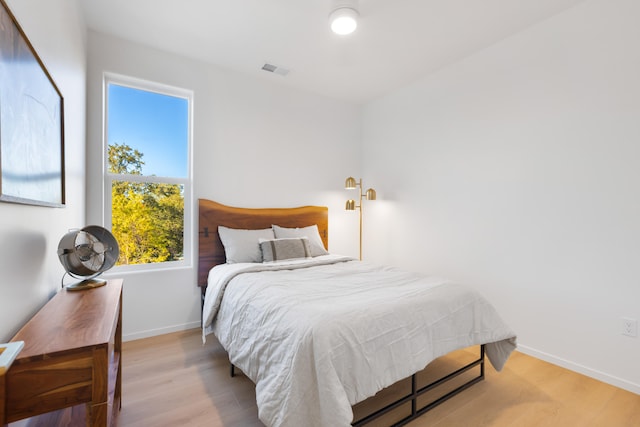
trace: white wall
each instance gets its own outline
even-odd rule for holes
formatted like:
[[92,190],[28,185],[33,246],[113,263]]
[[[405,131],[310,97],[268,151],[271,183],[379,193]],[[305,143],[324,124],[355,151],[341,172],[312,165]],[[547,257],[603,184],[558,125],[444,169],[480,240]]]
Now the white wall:
[[64,96],[65,122],[66,208],[54,208],[0,203],[0,343],[9,340],[17,331],[60,287],[60,283],[64,270],[57,257],[57,246],[60,238],[71,228],[76,228],[84,224],[85,200],[85,89],[86,67],[85,44],[86,40],[85,27],[74,0],[53,0],[44,2],[37,0],[7,0],[8,5]]
[[640,3],[635,0],[592,0],[582,4],[366,106],[363,116],[364,174],[375,177],[382,202],[369,207],[367,249],[370,259],[443,275],[475,286],[490,299],[519,336],[520,350],[640,393],[640,339],[621,336],[621,317],[640,318],[640,52],[638,48]]
[[[0,203],[0,341],[7,340],[58,288],[63,271],[56,256],[57,243],[66,230],[100,219],[101,185],[99,175],[101,136],[101,72],[110,71],[190,89],[195,91],[195,120],[194,201],[200,196],[239,206],[288,206],[318,204],[330,206],[331,251],[357,255],[356,218],[342,212],[345,193],[339,190],[346,175],[364,173],[365,185],[377,188],[381,200],[365,205],[365,258],[447,276],[476,286],[492,301],[519,335],[521,350],[640,393],[640,340],[620,335],[620,317],[640,318],[640,238],[639,159],[640,113],[640,51],[634,47],[640,36],[634,17],[640,16],[640,4],[631,0],[596,0],[587,2],[365,107],[363,121],[358,107],[272,85],[215,67],[92,33],[86,75],[84,27],[74,0],[7,1],[65,97],[66,208],[58,209]],[[194,268],[148,274],[110,274],[125,277],[124,332],[129,339],[198,325],[199,307]],[[87,77],[88,115],[87,162],[90,169],[85,220],[85,81]],[[361,123],[363,127],[363,168],[360,159]]]
[[[88,222],[101,223],[102,195],[101,169],[102,165],[102,73],[106,71],[148,80],[194,91],[194,205],[198,198],[207,198],[229,205],[249,207],[294,206],[312,204],[330,206],[330,251],[357,256],[357,229],[354,225],[355,217],[344,212],[344,201],[347,195],[342,188],[346,176],[360,173],[361,107],[285,88],[277,83],[282,77],[274,75],[273,83],[227,71],[217,67],[92,32],[89,36],[88,73],[88,173]],[[196,285],[195,271],[193,267],[150,273],[126,274],[113,269],[108,276],[124,276],[123,331],[126,340],[198,326],[200,314],[199,291]]]

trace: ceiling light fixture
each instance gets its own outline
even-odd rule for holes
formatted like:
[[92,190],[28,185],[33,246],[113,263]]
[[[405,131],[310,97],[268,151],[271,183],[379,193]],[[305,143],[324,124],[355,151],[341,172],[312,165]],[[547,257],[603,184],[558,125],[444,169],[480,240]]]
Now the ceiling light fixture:
[[357,21],[359,14],[355,6],[356,5],[340,5],[331,12],[329,16],[330,25],[333,32],[340,35],[348,35],[355,31],[357,27]]

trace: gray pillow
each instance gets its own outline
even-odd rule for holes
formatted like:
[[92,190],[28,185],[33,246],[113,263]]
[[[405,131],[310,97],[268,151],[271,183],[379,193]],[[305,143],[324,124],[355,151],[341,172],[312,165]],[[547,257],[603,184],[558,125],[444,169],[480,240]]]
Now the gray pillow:
[[303,258],[311,258],[311,253],[308,238],[305,237],[301,238],[294,238],[272,239],[268,240],[260,239],[260,246],[262,253],[263,262],[277,261],[281,260]]
[[275,238],[272,228],[255,230],[235,229],[222,226],[218,226],[218,232],[224,247],[227,263],[236,263],[249,262],[258,263],[262,262],[262,256],[259,244],[259,239],[271,239]]
[[319,233],[318,226],[315,224],[310,226],[299,228],[287,228],[276,225],[272,225],[276,239],[285,238],[295,238],[306,237],[308,238],[311,251],[311,256],[314,257],[329,254],[325,248]]

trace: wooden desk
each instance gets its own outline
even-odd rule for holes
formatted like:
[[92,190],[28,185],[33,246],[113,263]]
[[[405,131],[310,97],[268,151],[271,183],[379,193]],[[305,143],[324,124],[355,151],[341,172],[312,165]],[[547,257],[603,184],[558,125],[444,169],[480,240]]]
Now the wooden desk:
[[121,407],[121,357],[122,279],[116,279],[99,288],[80,291],[60,291],[16,334],[12,341],[25,341],[24,347],[5,376],[5,415],[0,425],[61,409],[68,408],[66,417],[59,415],[34,423],[49,426],[60,422],[92,426],[110,426],[115,424],[115,419]]

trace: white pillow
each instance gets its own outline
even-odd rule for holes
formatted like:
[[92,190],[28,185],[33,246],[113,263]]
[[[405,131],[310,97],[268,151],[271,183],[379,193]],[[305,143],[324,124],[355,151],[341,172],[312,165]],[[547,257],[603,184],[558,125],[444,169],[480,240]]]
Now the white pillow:
[[262,239],[259,240],[263,258],[263,262],[268,262],[291,259],[304,258],[311,258],[310,251],[309,241],[307,237],[303,237],[299,238],[286,238],[266,240]]
[[315,225],[299,228],[287,228],[276,225],[272,225],[273,230],[277,239],[284,238],[288,238],[307,237],[309,240],[309,244],[312,257],[329,254],[325,248],[319,233],[317,225]]
[[218,232],[224,247],[227,263],[234,263],[249,262],[262,263],[262,255],[259,243],[259,239],[275,239],[273,228],[255,230],[235,229],[222,226],[218,226]]

